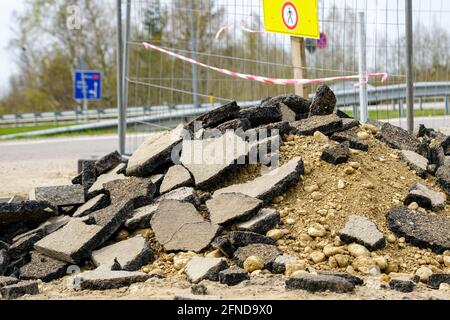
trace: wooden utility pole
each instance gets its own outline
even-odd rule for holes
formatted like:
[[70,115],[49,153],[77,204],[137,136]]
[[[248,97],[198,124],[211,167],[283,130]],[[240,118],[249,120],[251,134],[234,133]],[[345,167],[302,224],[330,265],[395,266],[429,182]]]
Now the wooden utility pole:
[[[292,63],[294,70],[294,78],[299,79],[307,79],[306,58],[305,43],[304,38],[291,36],[291,47]],[[295,94],[303,97],[307,99],[309,94],[307,85],[295,85]]]

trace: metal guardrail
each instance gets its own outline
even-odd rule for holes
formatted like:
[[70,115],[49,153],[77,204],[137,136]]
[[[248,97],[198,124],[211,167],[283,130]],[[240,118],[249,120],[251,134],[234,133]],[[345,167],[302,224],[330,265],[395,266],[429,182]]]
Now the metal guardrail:
[[[86,121],[93,122],[91,121],[101,122],[109,120],[117,119],[118,111],[115,109],[106,109],[90,110],[86,112],[80,111],[49,112],[0,115],[0,126],[36,125],[47,123],[55,123],[55,124]],[[406,97],[406,84],[368,88],[368,97],[369,105],[384,102],[396,101],[401,105]],[[445,97],[445,108],[447,115],[449,111],[450,82],[423,82],[414,84],[414,95],[416,98],[435,97]],[[130,118],[138,117],[155,116],[163,114],[176,114],[180,110],[195,110],[192,105],[178,105],[174,106],[166,105],[160,106],[152,106],[128,108],[127,115]],[[338,103],[338,107],[359,105],[359,91],[355,87],[355,90],[335,91]],[[255,105],[260,101],[248,101],[239,103],[243,106],[246,105]],[[199,109],[200,110],[212,106],[208,104]]]
[[[218,106],[213,104],[209,104],[199,107],[193,107],[192,105],[188,105],[183,109],[179,108],[171,110],[169,113],[161,114],[162,113],[131,118],[127,118],[127,125],[138,124],[146,124],[154,122],[162,123],[166,122],[170,123],[174,122],[180,122],[180,120],[191,117],[195,117],[214,109]],[[8,135],[4,135],[0,136],[0,140],[5,139],[12,139],[20,137],[26,137],[41,136],[59,134],[77,132],[88,130],[92,130],[112,128],[117,128],[118,124],[118,119],[114,120],[111,120],[94,123],[84,124],[72,126],[28,132]],[[253,101],[251,102],[244,102],[240,104],[241,107],[246,108],[253,106],[258,102]],[[161,127],[165,127],[162,124]]]
[[[106,109],[90,110],[86,112],[80,111],[47,112],[35,113],[0,115],[0,126],[36,125],[46,123],[77,123],[85,121],[92,122],[102,122],[106,120],[118,119],[118,110],[114,108],[112,109]],[[402,84],[400,85],[394,85],[378,87],[373,87],[368,89],[368,99],[369,105],[384,102],[390,102],[395,101],[401,104],[406,97],[406,85]],[[425,82],[414,84],[414,94],[416,98],[437,97],[444,97],[446,114],[450,113],[449,106],[450,86],[450,82]],[[194,110],[192,105],[178,105],[174,106],[166,105],[156,106],[133,107],[127,109],[127,117],[131,118],[138,117],[155,116],[163,114],[175,114],[180,110]],[[338,91],[335,92],[338,102],[338,107],[359,105],[359,90],[355,88],[354,90]],[[259,101],[248,101],[239,103],[243,106],[259,104]],[[209,104],[202,106],[203,109],[212,106]]]
[[[76,119],[82,116],[94,117],[98,122],[77,125],[65,127],[8,135],[0,136],[0,139],[12,139],[20,137],[29,137],[45,135],[50,135],[100,129],[115,128],[118,126],[117,115],[117,109],[105,109],[100,113],[95,110],[91,110],[85,115],[79,112],[71,112],[71,111],[55,113],[40,113],[41,119],[52,118],[57,118],[69,121]],[[128,117],[127,122],[128,125],[137,124],[141,124],[158,122],[159,123],[179,121],[183,119],[200,115],[217,107],[217,104],[207,104],[197,107],[191,105],[140,107],[129,108],[127,112]],[[394,101],[404,101],[406,93],[406,85],[393,85],[373,88],[368,88],[369,104]],[[450,86],[450,82],[436,82],[432,83],[415,83],[415,98],[436,97],[440,96],[445,97],[445,106],[446,114],[450,114],[449,106]],[[353,91],[335,92],[338,102],[338,107],[349,106],[356,106],[359,102],[359,93],[357,88]],[[0,125],[7,123],[9,121],[16,123],[17,119],[25,120],[29,119],[36,121],[36,114],[22,114],[20,115],[0,115]],[[247,101],[238,103],[241,107],[246,108],[259,104],[261,101]]]

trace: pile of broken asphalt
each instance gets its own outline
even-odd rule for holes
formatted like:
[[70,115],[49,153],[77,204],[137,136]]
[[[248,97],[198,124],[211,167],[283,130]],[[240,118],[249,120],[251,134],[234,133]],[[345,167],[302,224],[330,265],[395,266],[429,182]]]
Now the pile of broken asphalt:
[[[450,209],[446,200],[450,190],[450,137],[422,126],[415,135],[389,124],[372,121],[363,125],[336,109],[336,98],[328,86],[321,86],[312,102],[294,95],[269,98],[254,108],[242,109],[234,102],[203,115],[188,125],[152,136],[126,161],[116,151],[96,161],[84,161],[81,174],[73,179],[73,185],[33,189],[28,199],[15,197],[0,204],[0,292],[5,300],[38,293],[42,284],[68,276],[73,290],[105,290],[124,287],[151,279],[184,275],[193,285],[193,293],[206,293],[202,281],[218,281],[224,286],[234,286],[261,275],[274,274],[283,276],[286,290],[353,292],[356,286],[368,286],[368,276],[381,288],[409,293],[419,286],[449,291],[450,279]],[[231,141],[238,145],[216,162],[212,158],[202,164],[189,161],[198,149],[223,145]],[[279,168],[268,168],[262,164],[238,164],[253,151],[267,150],[272,153],[260,156],[260,161],[279,158]],[[278,133],[251,144],[242,133],[261,133],[273,129]],[[187,131],[195,136],[196,145],[180,134]],[[206,138],[210,129],[218,129],[220,136]],[[174,164],[174,154],[181,156]],[[277,139],[282,142],[277,151]],[[201,122],[200,129],[193,124]]]

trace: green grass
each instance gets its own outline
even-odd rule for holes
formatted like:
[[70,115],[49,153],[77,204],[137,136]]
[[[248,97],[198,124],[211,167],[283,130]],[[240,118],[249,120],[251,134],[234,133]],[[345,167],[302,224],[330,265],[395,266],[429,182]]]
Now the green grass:
[[[389,119],[395,119],[399,117],[399,111],[397,110],[370,110],[369,113],[369,118],[372,119],[382,120]],[[440,116],[444,116],[445,114],[445,110],[443,109],[426,109],[422,110],[415,110],[414,112],[414,116],[417,117]],[[403,118],[406,118],[406,109],[403,114]],[[347,113],[351,116],[353,116],[353,112],[351,111]]]
[[[106,135],[113,135],[117,134],[117,129],[113,128],[109,129],[103,129],[93,130],[91,129],[82,131],[72,132],[68,132],[60,133],[49,135],[41,135],[29,137],[19,137],[7,140],[10,140],[39,139],[51,137],[51,138],[72,137],[83,136]],[[57,126],[53,125],[46,126],[22,127],[15,128],[0,127],[0,135],[6,135],[23,133],[41,130],[70,126],[70,125]],[[126,132],[131,134],[142,133],[146,132],[137,130],[132,128],[128,128]]]
[[62,127],[66,127],[74,124],[64,124],[62,125],[44,125],[32,126],[12,127],[0,127],[0,136],[3,135],[7,135],[25,133],[29,132],[36,131],[51,129]]

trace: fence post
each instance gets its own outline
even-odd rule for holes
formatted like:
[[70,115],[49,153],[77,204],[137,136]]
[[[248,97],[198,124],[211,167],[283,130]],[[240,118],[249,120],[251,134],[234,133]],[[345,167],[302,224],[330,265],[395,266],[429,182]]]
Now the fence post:
[[449,98],[449,96],[445,96],[445,115],[449,115],[450,113]]
[[405,18],[406,50],[406,70],[407,92],[407,127],[409,132],[413,134],[414,126],[414,86],[413,63],[413,33],[412,0],[405,0]]
[[352,107],[353,113],[353,118],[357,119],[359,115],[358,112],[358,108],[356,104],[355,103]]
[[116,0],[117,8],[117,71],[117,102],[119,114],[118,123],[119,145],[119,151],[123,156],[125,153],[125,147],[126,125],[126,111],[123,104],[123,48],[122,13],[122,0]]
[[360,119],[361,123],[366,123],[368,119],[368,104],[367,85],[368,77],[367,79],[366,40],[366,21],[364,12],[358,12],[359,24],[359,30],[358,34],[359,46],[359,69],[360,79],[359,77],[360,85]]
[[404,112],[403,99],[400,99],[399,102],[399,117],[402,118],[403,118],[404,114]]
[[[192,59],[197,60],[197,43],[194,12],[195,9],[194,0],[190,0],[190,7],[189,22],[190,26],[191,44],[191,53]],[[200,107],[198,99],[198,70],[196,64],[192,64],[192,83],[193,99],[193,103],[194,107]]]
[[122,77],[123,77],[123,91],[124,89],[123,98],[123,108],[127,113],[128,107],[128,90],[129,88],[127,79],[129,71],[129,50],[128,43],[130,38],[131,22],[131,0],[127,0],[126,11],[126,17],[125,30],[124,35],[125,35],[123,51],[124,51],[123,56],[123,67],[124,69]]
[[[292,63],[294,70],[294,78],[298,79],[302,79],[307,78],[306,59],[305,44],[303,38],[291,36],[291,47]],[[295,87],[295,94],[303,97],[308,100],[308,87],[304,85],[298,84]]]

